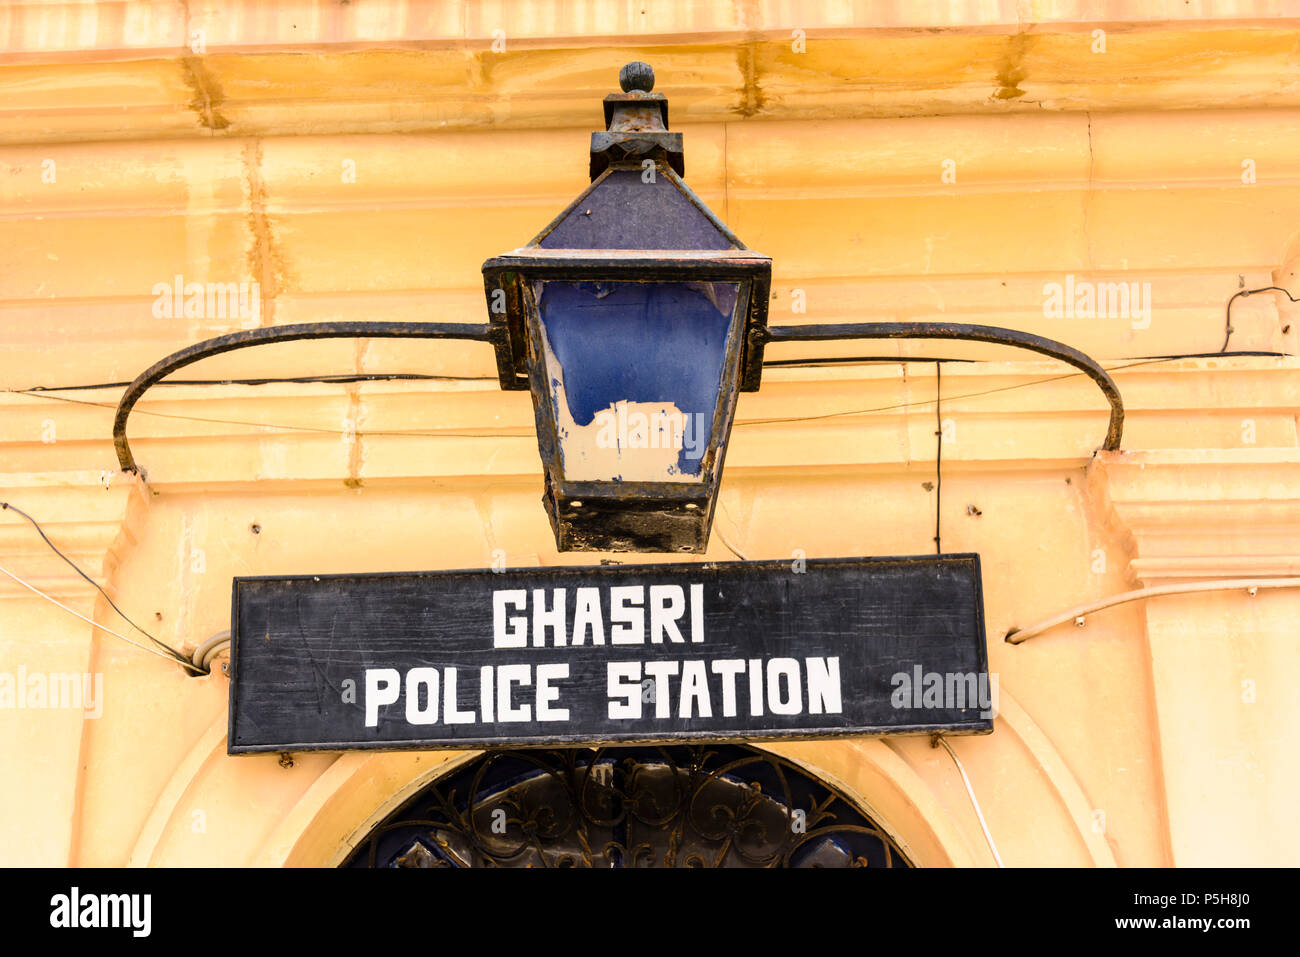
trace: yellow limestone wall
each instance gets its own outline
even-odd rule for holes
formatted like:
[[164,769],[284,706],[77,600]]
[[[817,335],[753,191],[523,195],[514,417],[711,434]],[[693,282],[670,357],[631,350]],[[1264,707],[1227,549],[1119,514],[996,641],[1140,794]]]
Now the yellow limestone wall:
[[[1230,349],[1284,354],[1136,362],[1141,357],[1220,352],[1231,293],[1276,284],[1300,296],[1300,29],[1281,3],[911,3],[888,9],[837,3],[426,3],[60,3],[0,6],[0,497],[24,510],[138,622],[186,651],[228,626],[232,576],[355,572],[596,563],[600,555],[558,555],[539,500],[541,479],[528,394],[498,391],[487,345],[348,341],[249,349],[186,369],[185,379],[416,371],[453,377],[441,381],[156,387],[136,411],[130,429],[149,484],[118,471],[109,432],[120,385],[172,350],[246,326],[338,319],[483,321],[481,261],[525,242],[585,185],[587,139],[624,61],[651,61],[686,144],[687,180],[748,245],[774,258],[773,323],[941,319],[1015,327],[1068,342],[1111,366],[1129,410],[1123,452],[1100,454],[1106,404],[1086,379],[1026,353],[941,342],[772,347],[768,358],[873,355],[900,361],[767,369],[761,392],[741,396],[708,559],[775,558],[931,553],[938,491],[942,548],[982,554],[991,669],[999,675],[1000,711],[994,735],[953,739],[1007,865],[1281,865],[1299,861],[1300,593],[1222,591],[1127,604],[1013,647],[1002,635],[1082,603],[1143,585],[1300,574],[1299,308],[1276,292],[1236,300]],[[0,707],[0,864],[334,864],[381,818],[457,753],[226,756],[227,679],[189,677],[0,578],[0,675],[101,674],[102,711]],[[951,760],[920,737],[773,746],[847,790],[924,866],[993,864]],[[11,511],[0,512],[0,566],[110,628],[112,610]],[[259,283],[262,309],[254,319],[156,317],[153,289],[184,281]],[[1150,283],[1146,318],[1046,316],[1044,284],[1070,281]],[[973,357],[937,367],[907,357]],[[937,431],[942,424],[942,483],[936,488]]]

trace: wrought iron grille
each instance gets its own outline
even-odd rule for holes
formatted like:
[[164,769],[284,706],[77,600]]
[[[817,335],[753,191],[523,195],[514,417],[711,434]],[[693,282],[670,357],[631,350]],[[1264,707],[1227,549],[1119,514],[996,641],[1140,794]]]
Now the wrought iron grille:
[[433,782],[372,831],[346,862],[348,867],[911,867],[890,837],[839,793],[776,755],[743,746],[667,747],[493,751]]

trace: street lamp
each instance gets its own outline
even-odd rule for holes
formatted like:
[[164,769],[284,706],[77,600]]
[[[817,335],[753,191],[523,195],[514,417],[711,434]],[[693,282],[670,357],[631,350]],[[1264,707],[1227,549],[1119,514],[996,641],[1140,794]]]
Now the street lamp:
[[539,446],[545,472],[544,502],[560,550],[704,552],[738,391],[758,389],[772,260],[748,250],[685,184],[681,134],[667,132],[667,98],[652,92],[654,77],[649,65],[631,62],[619,74],[623,91],[605,98],[606,130],[591,135],[591,185],[526,246],[488,260],[483,267],[490,322],[506,330],[496,346],[502,388],[532,390]]
[[543,498],[559,551],[705,552],[738,392],[759,390],[765,343],[918,338],[986,342],[1026,349],[1074,366],[1098,384],[1112,408],[1103,450],[1120,447],[1124,413],[1119,391],[1101,364],[1068,345],[1015,329],[948,322],[872,322],[767,326],[771,258],[749,251],[685,184],[681,135],[667,130],[668,106],[647,64],[634,62],[620,72],[621,93],[604,98],[606,129],[592,134],[589,187],[526,246],[483,263],[489,316],[486,323],[366,321],[302,323],[240,331],[193,344],[155,363],[125,388],[111,430],[121,470],[143,474],[127,439],[128,416],[148,390],[180,369],[215,355],[264,344],[335,338],[457,339],[491,343],[502,389],[531,390],[545,481]]

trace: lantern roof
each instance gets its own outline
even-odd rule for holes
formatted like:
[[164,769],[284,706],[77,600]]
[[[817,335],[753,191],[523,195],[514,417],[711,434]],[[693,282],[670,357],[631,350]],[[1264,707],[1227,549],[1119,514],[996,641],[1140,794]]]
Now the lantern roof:
[[652,92],[654,73],[646,63],[628,63],[619,74],[623,92],[605,97],[606,130],[591,134],[591,184],[526,245],[486,261],[483,266],[490,321],[506,328],[496,341],[499,378],[503,389],[528,389],[524,281],[528,278],[621,279],[636,281],[751,280],[740,383],[743,392],[758,389],[770,289],[771,258],[751,251],[684,182],[682,134],[667,131],[667,97]]
[[647,159],[653,168],[642,166],[640,162],[611,164],[599,175],[595,181],[524,248],[546,249],[672,250],[747,251],[747,247],[720,221],[671,168],[665,168]]

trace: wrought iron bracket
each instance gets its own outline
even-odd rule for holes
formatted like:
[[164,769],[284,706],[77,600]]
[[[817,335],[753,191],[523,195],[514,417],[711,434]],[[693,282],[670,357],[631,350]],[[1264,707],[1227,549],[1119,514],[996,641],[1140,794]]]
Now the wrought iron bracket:
[[233,333],[200,342],[165,357],[137,377],[128,387],[119,401],[113,425],[114,445],[122,471],[139,473],[140,469],[131,451],[126,433],[126,427],[131,411],[148,389],[175,371],[206,358],[243,348],[274,343],[312,339],[353,338],[457,339],[490,342],[496,345],[507,336],[503,325],[483,324],[357,321],[310,323],[261,328]]
[[[454,339],[489,342],[496,348],[500,365],[501,356],[509,350],[509,332],[504,324],[369,322],[332,322],[299,324],[242,331],[200,342],[163,358],[137,377],[123,393],[117,408],[113,426],[114,445],[122,471],[140,472],[125,432],[130,413],[149,388],[176,371],[200,360],[239,349],[278,342],[333,338],[387,338]],[[1100,387],[1111,408],[1108,431],[1102,449],[1112,451],[1121,447],[1124,413],[1122,398],[1114,381],[1097,361],[1068,345],[1029,333],[999,327],[949,323],[907,322],[899,323],[861,323],[763,327],[751,328],[749,353],[759,353],[766,342],[917,338],[965,340],[1013,346],[1037,352],[1080,369]]]

